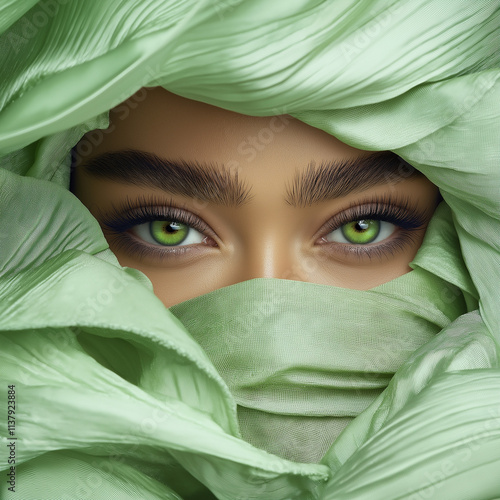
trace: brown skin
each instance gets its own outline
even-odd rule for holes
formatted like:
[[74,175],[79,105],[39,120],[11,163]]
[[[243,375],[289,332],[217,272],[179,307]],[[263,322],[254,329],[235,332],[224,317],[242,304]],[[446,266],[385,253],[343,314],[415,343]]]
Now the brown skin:
[[[123,202],[126,196],[133,199],[140,195],[153,194],[199,217],[213,230],[210,234],[201,235],[186,254],[166,259],[144,257],[140,258],[118,245],[119,237],[103,230],[111,248],[122,265],[139,269],[152,281],[155,293],[167,307],[222,287],[259,277],[289,279],[356,289],[369,289],[409,272],[409,266],[422,242],[426,225],[412,232],[404,245],[382,255],[360,257],[340,251],[342,243],[325,241],[328,230],[319,232],[327,220],[371,195],[391,195],[406,196],[420,210],[432,214],[436,204],[438,189],[423,176],[379,185],[332,200],[296,209],[283,202],[285,189],[290,186],[295,172],[304,170],[310,162],[366,156],[371,153],[350,147],[328,134],[286,115],[279,117],[250,117],[174,95],[161,88],[142,90],[140,102],[132,96],[126,103],[128,113],[123,106],[111,112],[110,130],[83,160],[78,159],[74,177],[74,192],[99,221],[99,214]],[[228,208],[156,189],[142,188],[88,175],[81,163],[101,153],[135,148],[165,158],[220,163],[237,168],[239,176],[251,190],[252,200],[239,208]],[[241,144],[258,135],[263,128],[275,130],[272,134],[262,135],[268,143],[255,143],[254,154],[242,154]],[[384,242],[397,237],[398,227]]]

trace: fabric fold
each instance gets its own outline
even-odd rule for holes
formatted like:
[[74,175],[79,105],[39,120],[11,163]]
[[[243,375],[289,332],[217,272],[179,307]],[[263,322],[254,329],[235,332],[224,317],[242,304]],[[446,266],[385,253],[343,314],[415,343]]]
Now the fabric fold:
[[[19,407],[17,460],[18,492],[9,491],[5,480],[0,485],[2,499],[136,498],[311,500],[452,498],[456,500],[489,500],[500,495],[498,477],[500,284],[500,84],[500,1],[451,2],[444,0],[345,2],[298,0],[293,2],[160,0],[102,2],[95,0],[6,0],[0,7],[0,378],[3,387],[15,384]],[[432,220],[422,246],[406,276],[409,316],[437,317],[435,330],[386,371],[387,379],[330,434],[336,437],[321,460],[311,463],[288,460],[246,441],[237,406],[246,400],[247,423],[253,418],[247,393],[234,396],[224,374],[185,325],[155,297],[150,281],[139,271],[120,267],[91,213],[68,191],[72,149],[85,133],[96,129],[95,142],[107,132],[109,110],[148,86],[159,86],[183,96],[253,116],[289,114],[359,149],[395,152],[439,187],[444,200]],[[10,443],[6,406],[0,405],[0,449]],[[377,288],[396,308],[402,295],[391,281]],[[432,291],[411,281],[419,274],[430,278]],[[401,317],[400,331],[411,336],[411,319]],[[283,377],[303,382],[303,373],[285,371]],[[0,468],[4,476],[11,466],[2,452]],[[262,422],[256,418],[252,433],[258,434]]]

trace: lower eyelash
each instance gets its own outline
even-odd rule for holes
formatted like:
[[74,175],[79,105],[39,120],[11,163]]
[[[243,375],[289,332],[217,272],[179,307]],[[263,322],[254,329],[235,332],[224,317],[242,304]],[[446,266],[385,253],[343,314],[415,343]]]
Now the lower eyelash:
[[143,259],[149,259],[162,260],[170,258],[175,258],[188,252],[192,252],[193,248],[189,245],[168,247],[148,245],[147,243],[140,242],[133,236],[125,232],[121,233],[111,233],[109,238],[112,238],[114,250],[124,250],[140,260]]
[[187,253],[191,253],[197,250],[197,245],[165,246],[154,246],[140,240],[128,232],[132,227],[157,220],[166,220],[183,224],[191,229],[196,230],[213,241],[215,234],[203,220],[189,211],[175,206],[173,200],[152,196],[142,196],[131,201],[128,196],[122,206],[112,206],[111,211],[96,213],[103,231],[111,241],[115,250],[123,250],[141,260],[151,259],[162,260],[178,257]]
[[355,258],[359,260],[366,259],[370,260],[388,258],[405,249],[414,242],[418,232],[426,226],[435,209],[423,211],[413,204],[409,198],[395,198],[389,195],[381,198],[368,198],[351,205],[345,210],[330,219],[323,225],[321,234],[324,236],[348,223],[361,220],[377,220],[393,224],[400,229],[395,230],[396,235],[389,237],[387,241],[374,244],[354,244],[334,242],[324,243],[325,251],[329,253],[343,253],[346,257]]
[[[399,252],[404,250],[415,242],[416,235],[415,232],[409,231],[403,229],[399,231],[397,236],[390,238],[390,241],[384,242],[377,244],[366,244],[368,245],[357,244],[337,243],[333,242],[324,245],[328,247],[324,250],[329,253],[333,252],[337,253],[342,252],[347,258],[355,258],[358,260],[380,260],[387,259],[395,255]],[[336,249],[331,249],[334,244]]]
[[[389,237],[388,241],[375,244],[354,244],[331,242],[322,245],[327,253],[342,253],[346,256],[360,260],[389,258],[413,243],[417,233],[428,223],[433,211],[423,211],[411,204],[410,198],[396,198],[387,196],[376,198],[369,198],[353,204],[345,210],[328,220],[322,227],[323,236],[350,222],[361,220],[378,220],[392,223],[399,228],[394,237]],[[112,239],[115,248],[125,250],[140,259],[152,258],[158,260],[173,258],[195,250],[192,245],[178,246],[155,246],[139,241],[126,231],[139,224],[159,220],[169,220],[178,222],[209,236],[213,233],[207,224],[195,215],[174,206],[166,206],[166,199],[140,197],[132,202],[127,198],[125,204],[120,208],[113,207],[109,213],[98,215],[103,230]]]

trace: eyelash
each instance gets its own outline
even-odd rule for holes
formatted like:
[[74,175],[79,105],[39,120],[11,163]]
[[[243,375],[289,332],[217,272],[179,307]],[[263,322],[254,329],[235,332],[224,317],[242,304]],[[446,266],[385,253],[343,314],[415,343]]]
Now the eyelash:
[[[327,247],[326,252],[331,253],[340,251],[349,257],[366,258],[370,259],[393,255],[413,242],[414,233],[422,229],[428,221],[432,213],[423,212],[411,203],[410,199],[387,197],[370,198],[354,203],[341,212],[328,218],[314,238],[324,237],[348,223],[360,220],[377,220],[391,223],[398,227],[395,231],[397,235],[384,242],[373,244],[361,245],[332,242],[320,244]],[[178,257],[192,250],[192,246],[166,247],[157,247],[139,242],[137,238],[127,232],[135,226],[157,220],[166,220],[178,222],[198,231],[213,240],[215,235],[211,229],[202,219],[190,212],[173,205],[173,199],[166,202],[165,198],[147,197],[140,197],[132,202],[128,197],[122,206],[112,208],[107,214],[98,213],[98,217],[104,230],[114,237],[116,248],[122,248],[140,259],[151,258],[160,260]]]
[[333,243],[336,251],[340,251],[349,257],[366,258],[381,258],[393,255],[414,241],[415,233],[423,228],[428,222],[433,211],[423,211],[413,204],[408,197],[395,198],[391,196],[368,198],[354,203],[338,214],[329,218],[317,234],[325,236],[350,222],[362,220],[376,220],[391,223],[398,227],[395,231],[396,235],[384,242],[364,245],[358,244]]
[[172,247],[168,249],[140,243],[136,237],[129,235],[127,231],[137,225],[158,220],[164,220],[175,221],[186,225],[213,239],[214,234],[210,227],[194,214],[179,207],[171,206],[175,203],[171,200],[166,202],[164,198],[148,197],[140,197],[133,202],[127,198],[123,205],[119,207],[112,206],[111,210],[108,214],[99,213],[98,218],[105,230],[115,238],[115,244],[117,248],[122,248],[140,258],[147,258],[164,259],[170,257],[177,257],[193,250],[186,246]]

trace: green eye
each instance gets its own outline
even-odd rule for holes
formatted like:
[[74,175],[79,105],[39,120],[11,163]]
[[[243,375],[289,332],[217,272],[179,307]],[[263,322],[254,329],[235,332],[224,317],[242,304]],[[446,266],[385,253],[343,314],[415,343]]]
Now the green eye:
[[205,235],[195,229],[190,225],[179,222],[174,219],[168,220],[154,220],[133,226],[130,232],[148,244],[161,247],[178,246],[183,246],[199,244],[203,242]]
[[173,246],[178,245],[186,239],[190,229],[187,225],[173,221],[153,221],[148,224],[151,237],[155,240],[156,243],[163,245],[169,245]]
[[349,243],[358,244],[368,244],[374,241],[380,233],[381,225],[381,221],[377,220],[359,220],[357,221],[353,221],[342,226],[341,229],[342,234]]

